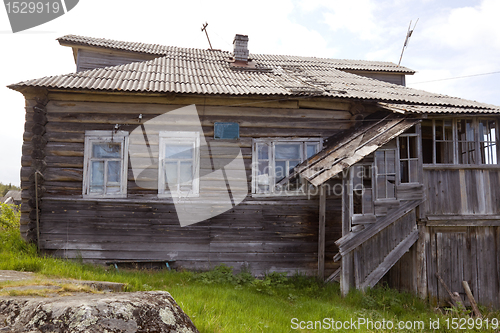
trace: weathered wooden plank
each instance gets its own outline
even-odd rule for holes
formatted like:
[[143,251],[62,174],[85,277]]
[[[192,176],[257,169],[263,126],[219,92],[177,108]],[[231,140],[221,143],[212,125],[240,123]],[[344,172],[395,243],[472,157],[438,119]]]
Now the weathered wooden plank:
[[402,217],[413,210],[417,206],[422,202],[420,201],[408,201],[400,206],[397,210],[395,210],[386,216],[377,221],[378,222],[366,228],[358,233],[353,237],[348,239],[343,237],[335,242],[339,246],[340,252],[343,255],[351,251],[355,248],[369,239],[389,225]]
[[360,289],[364,290],[369,287],[373,287],[393,265],[401,258],[404,253],[408,251],[418,238],[418,230],[414,228],[414,231],[385,257],[383,261],[376,269],[371,272],[365,280],[360,286]]

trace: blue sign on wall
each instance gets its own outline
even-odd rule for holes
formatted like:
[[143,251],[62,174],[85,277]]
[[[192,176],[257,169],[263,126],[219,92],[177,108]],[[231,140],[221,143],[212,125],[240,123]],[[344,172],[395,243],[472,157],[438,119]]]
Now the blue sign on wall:
[[214,125],[214,139],[228,139],[230,140],[239,139],[239,125],[238,123],[228,122],[215,122]]

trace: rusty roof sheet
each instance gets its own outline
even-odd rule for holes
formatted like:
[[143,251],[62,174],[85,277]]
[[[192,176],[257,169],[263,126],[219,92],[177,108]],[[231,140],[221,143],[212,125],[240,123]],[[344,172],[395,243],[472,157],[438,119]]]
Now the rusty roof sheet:
[[[346,70],[371,71],[378,72],[390,72],[414,75],[415,71],[403,66],[399,66],[391,62],[372,61],[362,60],[332,59],[309,57],[278,55],[270,55],[250,54],[250,58],[272,67],[282,66],[283,67],[308,67],[315,66],[319,68],[325,67]],[[181,54],[188,58],[202,56],[204,57],[211,56],[227,58],[232,55],[230,52],[217,50],[205,50],[190,48],[175,47],[156,44],[120,41],[115,40],[74,35],[67,35],[57,39],[61,45],[70,46],[86,46],[149,54],[160,56],[177,55]]]

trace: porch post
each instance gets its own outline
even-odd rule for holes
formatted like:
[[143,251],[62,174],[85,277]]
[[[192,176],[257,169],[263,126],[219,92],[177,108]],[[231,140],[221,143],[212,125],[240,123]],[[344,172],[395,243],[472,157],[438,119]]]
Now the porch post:
[[324,274],[325,252],[325,225],[326,203],[326,193],[325,184],[320,185],[319,210],[319,219],[318,242],[318,277],[322,282],[324,279]]

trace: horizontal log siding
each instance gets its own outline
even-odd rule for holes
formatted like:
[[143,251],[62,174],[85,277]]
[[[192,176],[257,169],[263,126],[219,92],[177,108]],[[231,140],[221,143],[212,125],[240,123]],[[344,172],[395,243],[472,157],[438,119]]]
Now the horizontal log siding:
[[[315,275],[317,271],[318,213],[318,200],[301,197],[273,198],[258,198],[248,195],[244,202],[228,212],[201,223],[181,228],[171,201],[157,202],[157,191],[140,188],[135,183],[129,163],[127,200],[87,200],[81,198],[83,170],[84,134],[86,130],[111,130],[115,124],[120,124],[120,130],[133,131],[139,124],[137,116],[143,113],[143,122],[183,106],[175,105],[50,101],[47,106],[46,147],[45,193],[41,208],[41,248],[47,252],[62,257],[81,257],[90,261],[129,260],[176,260],[176,267],[207,269],[223,262],[238,269],[246,265],[257,275],[270,271],[302,272]],[[253,137],[327,137],[350,126],[350,114],[346,111],[233,107],[197,106],[207,142],[222,146],[225,141],[213,140],[213,123],[217,121],[231,121],[240,123],[240,140],[236,141],[241,149],[246,167],[249,192],[251,188],[251,146]],[[340,198],[330,194],[327,199],[326,226],[326,275],[338,267],[332,260],[338,250],[333,242],[341,237]],[[23,166],[21,174],[23,182],[27,180],[31,158],[32,147],[26,143],[23,147]],[[27,108],[27,127],[32,121],[32,112]],[[31,133],[24,135],[25,142],[29,142]],[[152,139],[151,145],[159,144]]]

